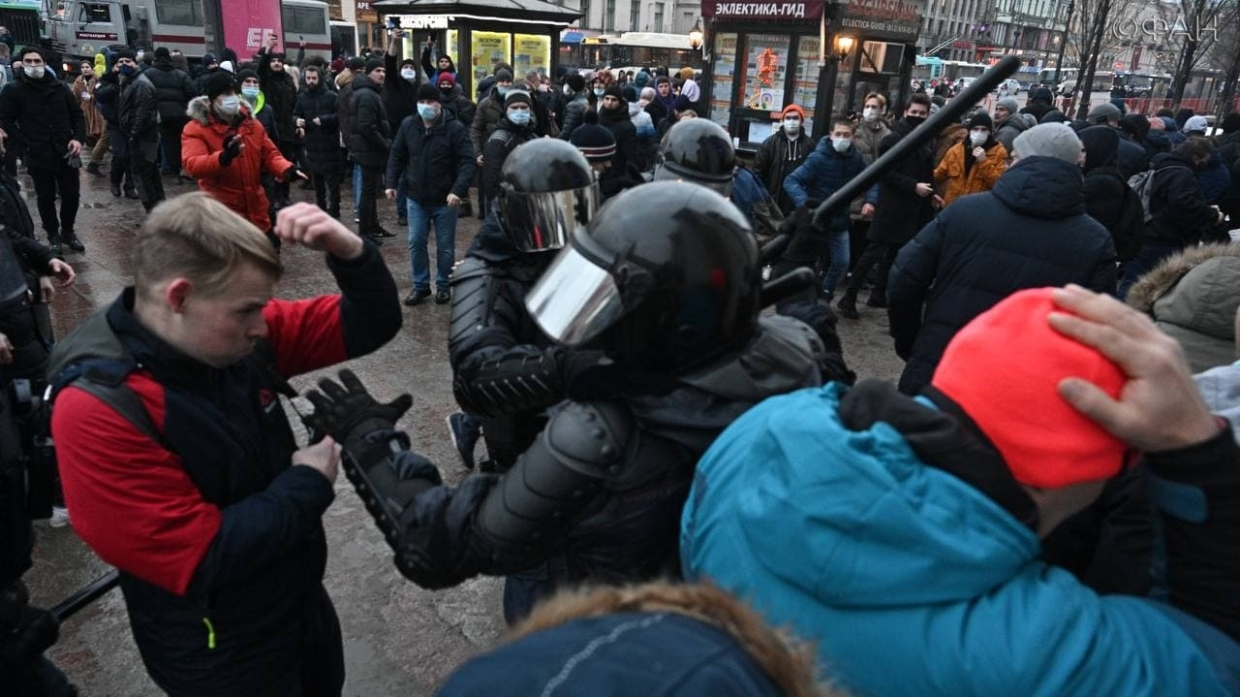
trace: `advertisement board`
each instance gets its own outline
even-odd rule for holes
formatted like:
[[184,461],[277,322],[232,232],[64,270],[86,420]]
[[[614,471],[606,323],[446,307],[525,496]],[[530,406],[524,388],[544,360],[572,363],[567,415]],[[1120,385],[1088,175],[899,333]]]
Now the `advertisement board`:
[[273,35],[277,38],[277,51],[284,51],[281,11],[280,3],[267,0],[231,0],[222,3],[224,45],[235,48],[238,54],[247,56],[266,46],[268,38]]

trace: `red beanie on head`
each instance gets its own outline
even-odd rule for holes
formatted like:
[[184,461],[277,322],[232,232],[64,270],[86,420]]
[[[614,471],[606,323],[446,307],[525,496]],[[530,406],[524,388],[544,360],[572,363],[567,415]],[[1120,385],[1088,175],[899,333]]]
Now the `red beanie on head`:
[[932,385],[961,407],[997,448],[1018,482],[1038,488],[1056,488],[1111,478],[1121,471],[1127,449],[1125,443],[1082,415],[1060,396],[1056,387],[1063,378],[1079,377],[1096,385],[1113,398],[1118,398],[1127,378],[1121,369],[1099,351],[1056,332],[1047,321],[1052,311],[1064,312],[1051,303],[1052,288],[1018,291],[970,322],[950,341],[932,379]]

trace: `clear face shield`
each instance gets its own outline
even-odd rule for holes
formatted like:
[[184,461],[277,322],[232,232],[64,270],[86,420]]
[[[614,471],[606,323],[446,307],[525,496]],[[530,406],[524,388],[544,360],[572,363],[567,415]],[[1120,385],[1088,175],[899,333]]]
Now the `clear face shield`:
[[527,310],[543,332],[550,338],[560,344],[571,346],[581,345],[597,337],[623,315],[624,308],[620,292],[608,268],[593,260],[575,246],[569,246],[558,255],[526,297],[525,304]]
[[539,252],[564,248],[575,229],[585,228],[601,204],[597,182],[587,186],[572,190],[536,193],[527,193],[515,191],[509,183],[501,184],[497,204],[497,212],[499,220],[518,252]]

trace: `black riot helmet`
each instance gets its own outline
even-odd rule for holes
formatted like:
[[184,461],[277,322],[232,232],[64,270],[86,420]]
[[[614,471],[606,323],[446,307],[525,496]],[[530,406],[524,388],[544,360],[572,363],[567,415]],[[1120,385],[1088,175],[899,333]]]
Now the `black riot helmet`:
[[719,125],[703,118],[692,118],[675,124],[665,135],[660,148],[660,160],[654,172],[654,181],[683,180],[709,187],[726,197],[730,196],[734,171],[736,162],[734,149],[728,133]]
[[518,146],[505,159],[497,195],[496,212],[499,223],[517,250],[521,252],[535,252],[563,248],[574,230],[589,223],[600,203],[600,197],[597,180],[588,162],[576,147],[562,140],[545,138],[531,141]]
[[712,190],[695,184],[669,182],[632,187],[609,201],[586,229],[578,230],[526,297],[526,308],[542,330],[552,339],[567,346],[589,345],[634,370],[652,373],[682,373],[710,362],[748,342],[755,335],[760,307],[761,275],[758,251],[746,219],[733,205]]

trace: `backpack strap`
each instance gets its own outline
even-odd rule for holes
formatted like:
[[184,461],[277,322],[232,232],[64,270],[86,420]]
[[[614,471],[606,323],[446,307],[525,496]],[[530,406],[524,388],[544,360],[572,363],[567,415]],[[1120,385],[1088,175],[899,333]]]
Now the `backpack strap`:
[[156,427],[140,397],[124,382],[127,376],[138,368],[137,363],[131,360],[90,358],[68,365],[52,378],[50,386],[53,403],[60,391],[71,385],[98,398],[122,416],[141,432],[165,448],[169,449],[162,435]]

